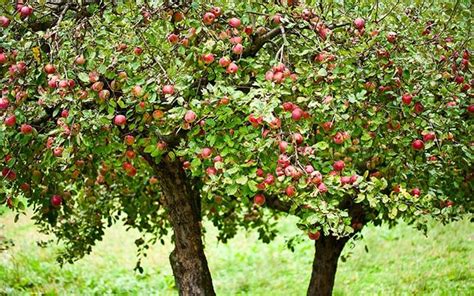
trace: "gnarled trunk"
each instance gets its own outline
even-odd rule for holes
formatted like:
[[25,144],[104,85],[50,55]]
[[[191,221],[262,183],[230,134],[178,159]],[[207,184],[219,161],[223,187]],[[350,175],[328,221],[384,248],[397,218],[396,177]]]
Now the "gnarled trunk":
[[156,167],[159,176],[166,206],[168,211],[169,217],[174,233],[175,248],[170,257],[170,261],[175,279],[180,295],[215,295],[213,287],[212,280],[205,255],[202,241],[200,223],[200,196],[192,187],[183,170],[179,161],[174,161],[166,158]]
[[315,243],[315,257],[314,257],[312,274],[307,293],[308,296],[331,296],[334,284],[338,261],[340,255],[348,239],[349,238],[344,238],[338,239],[333,236],[321,236]]

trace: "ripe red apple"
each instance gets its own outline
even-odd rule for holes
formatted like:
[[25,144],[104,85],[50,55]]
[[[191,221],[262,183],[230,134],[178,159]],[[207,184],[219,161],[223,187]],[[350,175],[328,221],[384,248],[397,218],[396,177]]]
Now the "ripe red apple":
[[216,168],[212,166],[213,167],[208,167],[206,170],[207,175],[212,176],[210,175],[215,175],[217,174],[217,170]]
[[185,170],[190,168],[191,167],[191,163],[188,161],[184,161],[183,164],[183,169],[185,169]]
[[294,141],[298,144],[302,144],[303,140],[304,140],[303,136],[299,133],[295,133],[292,135],[293,141]]
[[272,18],[272,22],[275,24],[280,24],[281,22],[281,18],[282,18],[281,14],[277,14],[279,13],[275,14]]
[[261,206],[262,205],[265,203],[265,196],[262,194],[257,194],[256,196],[255,194],[254,200],[254,204]]
[[421,194],[421,190],[418,188],[413,188],[411,191],[411,195],[414,196],[419,197]]
[[202,55],[202,60],[203,60],[205,64],[212,64],[210,63],[214,62],[215,58],[213,54],[210,53]]
[[171,95],[175,93],[174,92],[175,90],[173,85],[164,85],[162,89],[163,94],[167,95]]
[[0,64],[5,64],[7,61],[7,57],[5,53],[0,53]]
[[419,114],[423,112],[424,110],[424,106],[421,104],[423,103],[417,102],[414,105],[414,109],[415,113]]
[[458,76],[455,77],[455,81],[457,84],[461,84],[464,83],[464,77],[458,75]]
[[143,49],[140,47],[135,47],[134,50],[134,54],[137,55],[141,55],[143,53]]
[[6,117],[4,121],[5,125],[9,127],[13,127],[16,123],[16,117],[15,115],[11,115],[7,117]]
[[256,174],[258,177],[262,177],[264,176],[264,172],[263,169],[259,168],[257,168],[256,173]]
[[167,40],[172,44],[176,44],[179,40],[179,36],[173,33],[172,33],[168,35]]
[[233,48],[232,50],[234,54],[239,55],[243,53],[243,48],[242,44],[236,44]]
[[32,126],[27,124],[22,124],[20,128],[20,132],[23,134],[28,135],[26,134],[31,134],[33,130]]
[[10,21],[7,17],[3,16],[0,16],[0,26],[4,28],[7,28],[9,26],[10,22]]
[[63,201],[61,196],[57,195],[53,195],[50,200],[51,204],[53,207],[57,207],[61,206],[62,202]]
[[335,161],[333,165],[333,169],[336,171],[341,171],[345,168],[345,164],[343,160],[337,160],[339,161]]
[[126,117],[123,115],[116,115],[114,118],[114,124],[118,126],[124,126],[126,123]]
[[33,11],[33,8],[29,6],[23,6],[20,11],[20,16],[21,18],[25,18],[31,15]]
[[184,118],[186,122],[191,123],[195,121],[197,117],[196,113],[191,110],[188,110],[186,113]]
[[200,154],[203,159],[209,159],[212,154],[212,149],[207,147],[203,148]]
[[340,179],[341,185],[350,184],[351,184],[351,177],[349,176],[341,176]]
[[222,57],[221,59],[220,57],[219,64],[219,65],[223,67],[227,67],[231,62],[231,60],[227,57]]
[[317,232],[308,232],[308,237],[312,240],[317,240],[319,239],[321,234],[320,231],[315,231]]
[[9,100],[7,98],[3,97],[1,98],[0,99],[0,110],[4,110],[8,108],[9,104]]
[[397,35],[398,34],[394,32],[391,32],[387,33],[386,37],[388,42],[393,43],[397,42],[396,41]]
[[216,17],[212,12],[208,12],[204,14],[203,19],[203,23],[206,25],[211,25],[214,21]]
[[135,152],[131,150],[127,150],[125,154],[126,157],[130,159],[134,159],[136,157],[136,153]]
[[7,179],[12,181],[16,179],[16,174],[12,169],[8,168],[4,168],[2,171],[2,176]]
[[413,141],[411,145],[414,150],[420,150],[424,149],[424,142],[421,140],[417,139]]
[[410,105],[412,101],[412,97],[413,98],[411,94],[407,93],[406,93],[404,94],[403,94],[402,98],[402,102],[406,105]]
[[45,65],[44,69],[47,74],[52,74],[56,72],[56,68],[51,64],[46,64],[48,65]]
[[56,157],[61,157],[64,149],[63,147],[57,147],[53,149],[53,155]]
[[227,67],[226,72],[229,74],[233,74],[237,73],[238,69],[238,66],[233,62],[231,62]]
[[234,28],[238,28],[241,24],[241,20],[237,18],[233,17],[235,18],[231,18],[228,22],[230,26]]
[[294,186],[290,185],[286,188],[285,192],[288,197],[291,197],[295,195],[296,194],[296,190]]
[[356,18],[354,21],[354,25],[356,28],[356,29],[360,30],[364,29],[365,25],[365,20],[362,18]]
[[324,183],[320,183],[318,186],[318,188],[319,192],[324,193],[326,193],[328,190],[325,184]]
[[168,145],[167,144],[165,141],[159,141],[156,146],[158,150],[163,151],[165,151],[166,150]]
[[292,119],[296,121],[300,120],[303,116],[304,113],[302,109],[298,108],[295,108],[292,112]]
[[423,141],[426,142],[432,141],[435,140],[436,136],[434,132],[429,132],[424,135],[423,136]]
[[[470,113],[474,113],[474,105],[470,105],[467,107],[467,111]],[[1,110],[1,106],[0,108]]]
[[265,178],[264,181],[264,183],[268,185],[272,185],[275,181],[275,177],[272,174],[268,173]]
[[288,112],[293,111],[296,107],[296,105],[290,102],[284,102],[282,105],[283,110]]
[[219,7],[212,7],[211,9],[211,13],[215,15],[216,18],[220,16],[222,13],[222,9]]

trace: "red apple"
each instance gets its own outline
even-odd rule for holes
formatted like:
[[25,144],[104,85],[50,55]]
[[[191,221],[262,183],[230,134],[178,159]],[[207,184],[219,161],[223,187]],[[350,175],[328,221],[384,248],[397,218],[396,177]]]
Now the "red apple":
[[231,60],[227,57],[222,57],[221,59],[220,57],[219,64],[219,65],[223,67],[227,67],[231,62]]
[[9,26],[10,22],[10,21],[7,17],[3,16],[0,16],[0,26],[4,28],[7,28]]
[[204,147],[206,148],[203,148],[200,154],[203,159],[209,159],[212,154],[212,149],[210,148]]
[[227,66],[226,72],[229,74],[233,74],[237,73],[238,69],[238,66],[233,62],[231,63]]
[[195,112],[191,111],[193,110],[188,110],[185,115],[184,120],[189,123],[191,123],[195,121],[197,117]]
[[33,130],[32,126],[27,124],[22,124],[20,128],[20,131],[21,133],[26,135],[27,134],[31,134]]
[[232,50],[234,54],[239,55],[243,53],[243,48],[242,44],[236,44],[233,48]]
[[140,47],[135,47],[134,50],[135,55],[141,55],[143,53],[143,49]]
[[436,136],[434,132],[429,132],[424,135],[423,136],[423,141],[426,142],[432,141],[435,140]]
[[2,176],[12,181],[16,179],[16,174],[12,169],[8,168],[4,168],[2,171]]
[[335,161],[333,165],[333,169],[336,171],[341,171],[345,168],[345,164],[344,161],[340,160],[336,161]]
[[291,197],[295,195],[296,194],[296,190],[294,186],[290,185],[286,188],[285,192],[288,197]]
[[118,126],[124,126],[126,123],[126,117],[123,115],[116,115],[114,118],[114,124]]
[[33,11],[33,8],[29,6],[23,6],[20,10],[20,16],[21,18],[25,18],[31,15]]
[[262,194],[257,194],[256,196],[255,194],[254,200],[254,204],[261,206],[262,205],[265,203],[265,196]]
[[220,16],[222,13],[222,9],[219,7],[212,7],[211,9],[211,13],[215,15],[216,18]]
[[5,125],[9,127],[11,127],[15,125],[16,123],[16,117],[15,115],[11,115],[7,117],[6,117],[4,121]]
[[203,23],[206,25],[211,25],[214,21],[216,17],[212,12],[208,12],[204,14],[203,19]]
[[355,26],[357,30],[362,30],[365,26],[365,20],[361,18],[356,18],[354,21],[354,26]]
[[318,186],[318,188],[319,192],[324,193],[326,193],[328,190],[325,184],[324,183],[320,183]]
[[413,98],[411,94],[407,93],[406,93],[404,94],[403,94],[402,98],[402,102],[406,105],[410,105],[412,101],[412,97]]
[[292,112],[292,119],[296,121],[300,120],[303,116],[303,110],[299,108],[295,108]]
[[205,64],[212,64],[210,63],[214,62],[215,58],[213,54],[210,53],[202,55],[202,60],[203,60]]
[[46,64],[48,65],[45,65],[44,69],[47,74],[52,74],[56,72],[56,68],[51,64]]
[[128,145],[130,146],[134,144],[135,140],[135,138],[131,135],[126,135],[124,139],[127,146]]
[[236,28],[240,26],[241,24],[241,23],[240,19],[233,17],[235,18],[231,18],[228,22],[231,27]]
[[53,195],[50,200],[52,206],[55,207],[60,207],[62,203],[62,201],[63,201],[61,196],[57,195]]
[[391,32],[387,33],[386,37],[388,42],[393,43],[397,42],[396,41],[397,35],[398,34],[394,32]]
[[5,64],[7,61],[7,57],[5,53],[0,53],[0,64]]
[[259,168],[257,168],[256,173],[256,174],[258,177],[262,177],[264,176],[264,172],[263,169]]
[[421,140],[417,139],[413,141],[411,145],[414,150],[420,150],[424,149],[424,142]]
[[411,191],[411,195],[414,196],[419,197],[421,194],[421,190],[418,188],[413,188]]
[[163,94],[167,95],[171,95],[175,93],[174,92],[175,90],[173,85],[164,85],[162,89]]
[[0,110],[4,110],[8,108],[9,104],[9,100],[7,98],[3,97],[1,98],[0,99]]
[[167,40],[172,44],[176,44],[179,40],[179,36],[173,33],[172,33],[168,35]]

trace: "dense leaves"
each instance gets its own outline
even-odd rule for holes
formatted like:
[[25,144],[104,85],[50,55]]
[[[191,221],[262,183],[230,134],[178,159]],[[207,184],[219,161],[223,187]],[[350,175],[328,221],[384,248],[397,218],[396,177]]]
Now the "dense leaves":
[[30,2],[32,13],[5,4],[0,7],[0,70],[2,87],[0,136],[3,176],[0,193],[11,207],[22,209],[27,204],[34,206],[36,221],[68,242],[67,259],[84,255],[103,233],[103,228],[118,220],[158,237],[166,233],[168,224],[155,171],[162,158],[179,159],[202,198],[202,212],[222,230],[219,238],[225,241],[241,227],[258,227],[264,242],[273,239],[273,218],[282,212],[299,216],[301,229],[313,238],[318,231],[339,236],[351,236],[370,221],[391,223],[401,217],[423,224],[428,215],[447,221],[472,208],[473,117],[470,24],[471,19],[469,1],[438,1],[436,6],[426,2],[358,1],[322,1],[320,5],[279,5],[258,1],[216,1],[212,4],[195,0],[188,8],[158,1],[118,4],[108,3],[52,8],[42,2]]

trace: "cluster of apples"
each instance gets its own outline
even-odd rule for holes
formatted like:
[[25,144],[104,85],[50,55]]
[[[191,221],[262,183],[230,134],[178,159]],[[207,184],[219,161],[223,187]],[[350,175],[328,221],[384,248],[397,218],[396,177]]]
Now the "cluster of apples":
[[278,84],[284,83],[285,79],[288,79],[292,81],[296,81],[298,78],[296,74],[291,72],[290,69],[287,68],[285,64],[281,63],[277,65],[272,67],[272,69],[266,72],[265,77],[266,81],[272,81]]

